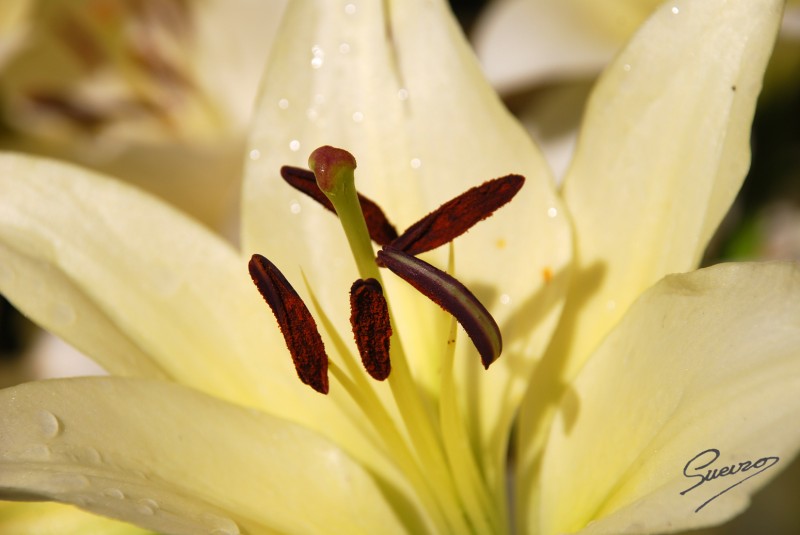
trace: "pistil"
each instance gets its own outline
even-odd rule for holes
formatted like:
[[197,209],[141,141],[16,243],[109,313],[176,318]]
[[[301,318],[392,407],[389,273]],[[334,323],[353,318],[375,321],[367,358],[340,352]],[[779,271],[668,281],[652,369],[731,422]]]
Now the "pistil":
[[354,173],[356,162],[353,156],[347,151],[329,146],[324,146],[315,150],[309,157],[309,166],[314,173],[320,190],[324,193],[334,207],[344,231],[362,279],[375,279],[381,284],[382,280],[377,267],[369,233],[356,190]]

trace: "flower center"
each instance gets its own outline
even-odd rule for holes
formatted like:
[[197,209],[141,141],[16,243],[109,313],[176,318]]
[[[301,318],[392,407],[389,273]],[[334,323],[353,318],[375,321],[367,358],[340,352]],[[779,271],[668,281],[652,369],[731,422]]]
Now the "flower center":
[[[360,277],[350,288],[351,324],[363,367],[373,379],[388,382],[395,407],[389,407],[352,358],[351,353],[316,302],[312,302],[343,360],[344,369],[328,359],[315,320],[295,290],[271,262],[257,253],[250,259],[250,273],[258,289],[274,312],[300,379],[318,392],[328,393],[328,369],[357,404],[383,440],[384,447],[427,505],[433,521],[445,532],[502,532],[502,519],[482,482],[477,460],[464,453],[465,430],[459,426],[451,373],[454,345],[448,341],[443,371],[439,418],[432,414],[412,376],[399,336],[392,329],[393,321],[384,291],[380,267],[386,267],[453,316],[462,325],[479,352],[485,369],[498,358],[503,347],[499,328],[490,314],[467,287],[448,274],[415,256],[450,242],[513,198],[525,181],[520,175],[510,175],[489,181],[449,201],[398,235],[378,205],[357,193],[355,186],[356,159],[346,151],[326,146],[315,150],[308,160],[312,171],[287,166],[280,171],[286,181],[336,213],[347,237]],[[383,246],[376,257],[371,241]],[[402,421],[395,421],[391,415],[395,408]],[[448,339],[455,342],[455,322]]]

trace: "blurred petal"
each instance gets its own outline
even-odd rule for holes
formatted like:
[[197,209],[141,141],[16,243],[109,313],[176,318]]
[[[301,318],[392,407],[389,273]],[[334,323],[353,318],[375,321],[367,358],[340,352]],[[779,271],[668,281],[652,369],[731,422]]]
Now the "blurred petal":
[[565,375],[572,374],[637,295],[667,273],[687,271],[697,265],[707,243],[739,189],[750,163],[749,138],[755,103],[780,20],[783,2],[776,0],[715,0],[703,2],[676,1],[662,7],[645,25],[603,75],[591,96],[573,164],[565,178],[563,195],[571,211],[576,230],[576,248],[579,267],[554,351],[570,353]]
[[0,495],[9,498],[42,498],[75,504],[86,510],[132,522],[149,529],[169,533],[309,533],[354,533],[401,532],[400,524],[371,477],[332,443],[305,428],[170,383],[120,378],[81,378],[31,383],[0,391],[0,429],[14,429],[0,436]]
[[475,49],[487,77],[494,87],[503,94],[526,89],[530,86],[564,79],[593,76],[609,62],[623,41],[621,36],[607,32],[598,24],[596,19],[576,8],[575,1],[555,0],[500,0],[491,3],[478,20],[472,38]]
[[145,535],[153,532],[126,523],[102,517],[83,511],[72,506],[45,502],[36,503],[0,502],[0,523],[5,532],[30,535]]
[[[244,252],[261,252],[279,266],[291,282],[300,280],[300,266],[340,332],[348,332],[347,290],[357,274],[339,223],[331,215],[280,182],[280,165],[305,166],[309,152],[325,143],[349,150],[357,159],[356,183],[361,192],[380,204],[399,231],[459,193],[486,180],[511,173],[524,174],[527,183],[514,201],[455,243],[457,277],[468,285],[495,315],[507,341],[505,354],[486,374],[475,356],[458,355],[460,392],[466,405],[476,449],[492,448],[491,458],[504,456],[509,421],[537,354],[548,340],[559,311],[571,245],[566,217],[553,190],[552,179],[539,153],[518,123],[510,116],[482,76],[471,52],[444,1],[410,0],[402,2],[337,2],[298,0],[290,4],[267,71],[251,143],[243,203]],[[445,352],[449,323],[440,310],[397,279],[387,275],[385,288],[406,352],[419,381],[431,391],[439,388],[441,354]],[[441,268],[447,264],[444,250],[425,256]],[[475,351],[464,342],[459,351]]]
[[[530,507],[541,515],[542,534],[572,532],[595,520],[582,534],[659,533],[720,523],[746,508],[750,496],[790,463],[800,446],[800,428],[796,425],[800,407],[800,327],[797,304],[800,300],[800,266],[789,264],[730,264],[667,277],[642,296],[590,359],[563,400],[543,457],[540,502]],[[697,484],[698,466],[714,458],[710,452],[689,466],[691,459],[711,448],[719,450],[721,457],[706,470],[716,469],[773,456],[781,460],[755,476],[756,470],[720,477],[682,495],[683,491]],[[753,477],[699,508],[712,497],[749,476]]]

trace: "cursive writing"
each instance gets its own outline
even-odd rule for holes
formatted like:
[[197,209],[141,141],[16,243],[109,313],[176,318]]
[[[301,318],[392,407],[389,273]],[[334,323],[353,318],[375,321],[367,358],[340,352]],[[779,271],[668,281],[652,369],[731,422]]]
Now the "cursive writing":
[[777,464],[780,459],[774,456],[762,457],[755,461],[746,461],[715,468],[711,467],[721,455],[719,450],[712,448],[700,452],[687,462],[683,470],[683,475],[687,478],[697,480],[693,485],[679,493],[684,495],[706,483],[719,478],[729,477],[738,474],[746,475],[723,490],[702,503],[694,512],[697,513],[712,501],[728,491]]

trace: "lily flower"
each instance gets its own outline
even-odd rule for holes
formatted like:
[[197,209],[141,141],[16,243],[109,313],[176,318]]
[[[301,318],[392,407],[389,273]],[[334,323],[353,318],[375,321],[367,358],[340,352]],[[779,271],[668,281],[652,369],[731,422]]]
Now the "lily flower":
[[[559,192],[538,150],[488,86],[445,2],[425,0],[394,2],[290,2],[267,71],[249,148],[243,196],[242,245],[239,251],[183,214],[146,194],[82,168],[28,156],[5,154],[0,162],[0,289],[20,310],[94,358],[112,375],[28,383],[0,391],[0,496],[12,500],[52,500],[164,533],[664,533],[722,522],[743,509],[751,495],[783,467],[800,447],[796,418],[800,408],[800,325],[797,321],[800,269],[794,264],[731,264],[691,272],[740,184],[748,166],[748,130],[783,6],[779,0],[683,0],[655,12],[595,87],[573,164]],[[420,253],[420,259],[464,283],[493,317],[503,336],[502,354],[485,370],[477,350],[448,314],[399,277],[379,275],[391,325],[391,371],[376,380],[362,368],[351,333],[349,290],[362,271],[379,270],[353,233],[360,216],[344,210],[338,218],[282,182],[281,166],[306,167],[310,151],[326,144],[345,148],[356,157],[355,189],[378,204],[399,229],[487,179],[514,174],[526,177],[514,200],[447,246]],[[300,381],[278,324],[249,279],[246,264],[253,254],[260,291],[269,293],[270,264],[280,268],[279,287],[301,314],[305,333],[319,333],[330,378],[315,391]],[[283,329],[299,334],[275,312]],[[372,342],[359,328],[357,341]]]

